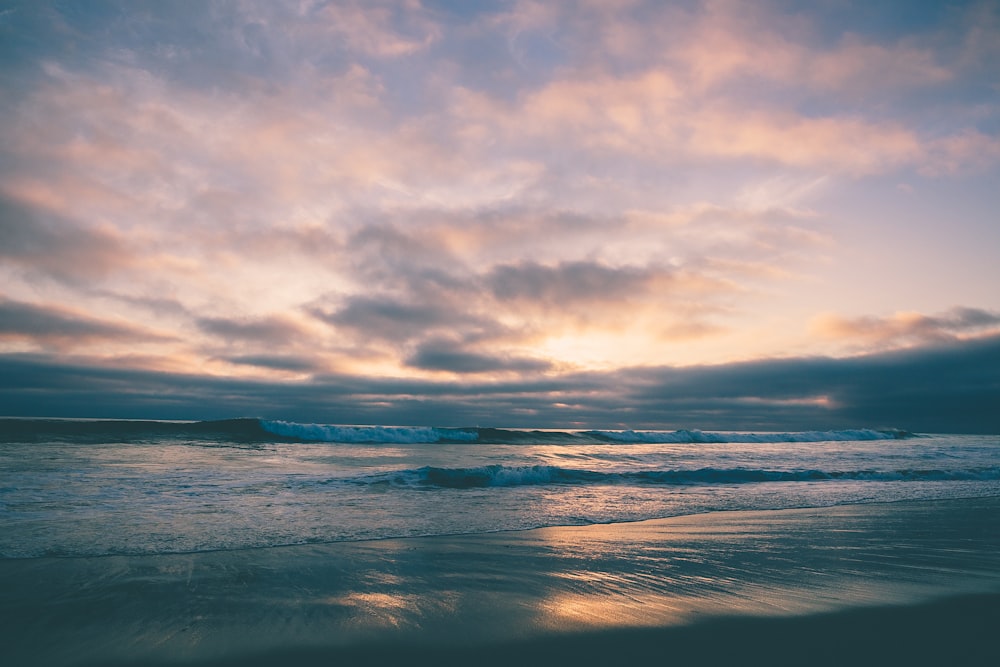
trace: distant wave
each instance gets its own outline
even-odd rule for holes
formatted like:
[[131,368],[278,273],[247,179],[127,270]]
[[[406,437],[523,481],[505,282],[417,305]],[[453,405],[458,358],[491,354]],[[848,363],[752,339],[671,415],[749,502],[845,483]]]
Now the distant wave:
[[322,425],[277,421],[261,421],[262,428],[273,434],[302,440],[349,443],[357,442],[412,443],[457,442],[477,442],[488,444],[572,443],[577,444],[595,443],[654,444],[814,442],[833,441],[865,441],[908,438],[915,434],[900,430],[880,430],[864,429],[778,433],[712,432],[696,430],[663,431],[607,430],[575,431],[523,430],[492,428],[450,428]]
[[915,435],[907,431],[897,430],[850,429],[833,431],[813,431],[778,433],[714,432],[695,430],[659,431],[585,431],[584,435],[611,442],[634,443],[753,443],[847,441],[865,441],[908,438]]
[[119,442],[128,443],[154,441],[165,439],[182,439],[239,442],[257,442],[274,438],[262,428],[260,420],[249,418],[210,421],[188,422],[179,421],[43,419],[0,419],[0,442],[40,442],[48,440],[83,442]]
[[878,481],[933,481],[1000,480],[1000,467],[950,470],[930,469],[830,471],[816,470],[802,470],[786,471],[736,468],[732,469],[705,468],[692,470],[655,470],[624,472],[604,472],[539,465],[518,467],[514,466],[490,465],[473,468],[454,468],[424,467],[334,481],[360,484],[463,489],[478,488],[553,485],[664,485],[671,486],[747,484],[770,482],[809,482],[835,480]]
[[0,419],[0,442],[39,442],[52,439],[86,442],[145,442],[164,438],[239,442],[300,441],[343,443],[392,443],[401,444],[430,443],[538,444],[599,444],[796,443],[834,441],[867,441],[916,437],[908,431],[863,429],[774,433],[718,432],[695,430],[654,431],[617,430],[564,431],[487,428],[464,428],[336,425],[300,423],[287,421],[242,418],[225,420],[192,422],[112,420],[36,419]]
[[479,434],[474,429],[450,429],[426,427],[351,426],[308,424],[280,421],[260,421],[262,428],[267,431],[276,435],[303,440],[329,442],[352,443],[433,443],[453,441],[465,442],[478,440]]

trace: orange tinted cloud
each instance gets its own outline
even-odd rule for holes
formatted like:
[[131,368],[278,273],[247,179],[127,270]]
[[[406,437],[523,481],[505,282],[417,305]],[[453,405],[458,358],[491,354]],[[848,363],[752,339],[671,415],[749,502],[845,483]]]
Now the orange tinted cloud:
[[96,344],[112,344],[149,342],[153,343],[173,340],[172,336],[124,321],[99,318],[78,310],[55,305],[41,305],[5,299],[0,295],[0,340],[25,342],[45,348],[52,346],[59,350],[86,347]]
[[[788,340],[809,351],[842,351],[842,340],[921,341],[966,328],[894,318],[819,320],[812,335],[800,333],[812,312],[819,264],[850,272],[843,228],[903,224],[865,202],[882,177],[911,184],[915,201],[930,178],[942,187],[1000,164],[995,111],[977,91],[988,87],[996,13],[980,9],[974,22],[885,35],[821,8],[782,14],[777,5],[754,3],[507,3],[498,10],[476,3],[248,3],[180,12],[167,3],[145,12],[121,11],[122,31],[76,44],[85,57],[68,57],[52,32],[48,50],[11,80],[0,160],[5,196],[28,214],[2,219],[1,274],[12,297],[38,307],[67,306],[165,330],[187,339],[163,354],[220,373],[302,373],[333,367],[373,373],[557,373],[570,366],[706,362],[787,353]],[[157,34],[159,11],[184,29],[146,45],[128,36]],[[902,252],[902,228],[879,252]],[[945,247],[952,234],[934,236]]]
[[848,318],[832,314],[817,316],[812,323],[813,330],[820,335],[866,347],[892,347],[994,334],[1000,331],[1000,313],[974,308],[954,308],[942,314],[930,316],[914,312],[898,312],[890,316],[881,317],[871,316]]
[[714,156],[754,159],[772,161],[795,167],[808,167],[860,174],[883,171],[888,168],[917,161],[923,154],[920,139],[904,127],[895,123],[873,123],[856,118],[844,117],[808,118],[782,112],[748,112],[733,110],[708,110],[693,120],[693,135],[689,146],[693,152]]

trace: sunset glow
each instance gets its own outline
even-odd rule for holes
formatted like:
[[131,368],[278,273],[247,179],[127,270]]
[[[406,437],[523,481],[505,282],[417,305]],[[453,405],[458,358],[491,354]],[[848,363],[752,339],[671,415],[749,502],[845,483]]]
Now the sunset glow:
[[[1000,198],[1000,10],[994,2],[921,3],[675,2],[227,2],[223,3],[0,2],[0,322],[1,412],[14,415],[215,418],[241,414],[346,423],[693,426],[911,426],[934,401],[945,406],[939,428],[996,429],[1000,376],[961,374],[1000,356]],[[917,402],[865,415],[850,409],[875,391],[867,375],[909,383]]]

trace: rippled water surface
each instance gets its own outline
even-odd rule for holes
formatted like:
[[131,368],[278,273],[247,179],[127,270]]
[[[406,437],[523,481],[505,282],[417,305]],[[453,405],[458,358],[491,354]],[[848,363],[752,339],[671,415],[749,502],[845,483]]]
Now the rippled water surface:
[[899,438],[794,442],[784,433],[776,443],[756,435],[751,442],[642,442],[649,435],[602,442],[598,436],[555,441],[544,434],[519,433],[516,442],[483,442],[467,437],[434,442],[330,442],[204,434],[195,436],[167,431],[116,439],[105,434],[10,437],[0,447],[0,556],[11,558],[39,556],[183,552],[404,536],[486,532],[544,526],[626,521],[715,510],[802,507],[912,499],[1000,495],[1000,436],[935,435]]

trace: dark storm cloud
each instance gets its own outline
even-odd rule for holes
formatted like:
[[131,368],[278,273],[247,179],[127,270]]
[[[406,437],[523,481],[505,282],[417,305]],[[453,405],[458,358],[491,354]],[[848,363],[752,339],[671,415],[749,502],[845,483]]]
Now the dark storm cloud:
[[303,335],[302,330],[292,322],[276,317],[252,318],[232,318],[204,317],[196,319],[196,324],[203,332],[229,340],[238,340],[277,344],[284,344]]
[[459,332],[466,340],[499,335],[502,329],[500,325],[487,317],[477,314],[446,291],[437,292],[408,294],[406,298],[387,296],[362,296],[350,297],[337,307],[330,308],[319,306],[307,307],[307,312],[323,321],[333,325],[339,330],[348,331],[365,340],[380,340],[398,344],[425,338],[439,332]]
[[130,256],[117,236],[107,231],[83,228],[51,214],[36,210],[0,195],[0,258],[19,266],[33,275],[46,277],[72,285],[104,276],[112,270],[127,264]]
[[[522,342],[527,328],[513,317],[514,324],[503,324],[512,306],[502,301],[528,302],[567,296],[575,280],[580,290],[595,289],[598,284],[621,295],[633,280],[627,273],[584,263],[548,268],[540,265],[506,266],[498,270],[472,268],[448,248],[447,239],[463,226],[450,219],[442,228],[423,235],[383,222],[375,223],[352,235],[345,244],[354,276],[364,279],[368,293],[349,295],[327,294],[306,307],[305,311],[365,345],[375,341],[395,346],[405,365],[426,370],[449,370],[454,372],[533,371],[549,367],[549,363],[508,354],[501,348],[505,343]],[[500,345],[495,350],[480,349],[485,344]],[[456,341],[455,346],[441,345],[443,339]],[[541,296],[537,282],[546,282]]]
[[501,382],[447,382],[319,374],[310,381],[277,383],[144,371],[90,363],[65,363],[38,355],[0,355],[0,401],[11,414],[61,416],[128,416],[154,418],[216,418],[246,415],[314,422],[576,427],[685,428],[757,430],[803,430],[886,426],[926,432],[1000,433],[1000,335],[974,341],[845,359],[811,358],[762,361],[709,367],[628,369]]
[[954,329],[962,330],[1000,324],[1000,313],[988,311],[981,309],[962,307],[953,310],[947,321],[949,326]]
[[888,317],[876,317],[872,316],[852,318],[830,316],[818,317],[814,324],[817,331],[827,336],[858,339],[885,345],[911,341],[931,342],[952,339],[959,335],[996,328],[1000,323],[1000,313],[976,308],[956,307],[944,313],[932,316],[913,313],[901,313]]
[[409,233],[390,224],[372,223],[351,236],[347,241],[346,248],[351,260],[354,272],[377,284],[396,287],[403,286],[416,291],[424,290],[459,289],[463,283],[459,278],[467,272],[459,260],[435,239],[422,234]]
[[316,363],[311,358],[283,355],[236,355],[222,358],[228,362],[234,364],[251,366],[276,370],[281,370],[297,372],[309,372],[318,370]]
[[163,336],[131,326],[99,319],[63,308],[42,306],[0,298],[0,339],[11,338],[41,343],[57,343],[61,344],[96,340],[125,342],[143,340],[164,340]]
[[191,312],[178,300],[173,298],[134,296],[108,291],[96,291],[96,295],[104,297],[146,310],[156,315],[165,315],[189,317]]
[[558,305],[576,302],[591,302],[624,298],[642,289],[652,276],[648,272],[632,268],[614,268],[593,262],[577,261],[548,266],[530,262],[498,266],[487,276],[486,281],[493,294],[500,300],[522,300],[542,303],[548,305]]
[[399,300],[387,297],[372,297],[362,296],[347,299],[344,305],[336,310],[328,311],[321,308],[313,308],[308,311],[320,319],[337,327],[355,331],[367,337],[393,341],[403,341],[420,335],[428,329],[450,326],[464,317],[448,308]]
[[544,360],[482,353],[462,349],[460,342],[446,339],[433,339],[420,344],[415,353],[406,360],[409,366],[426,370],[440,370],[458,373],[477,373],[501,371],[534,372],[547,370],[552,364]]
[[720,366],[673,369],[648,369],[627,372],[635,382],[627,382],[627,401],[639,412],[666,416],[672,409],[681,412],[696,408],[727,422],[729,428],[745,428],[748,421],[761,423],[757,428],[775,427],[784,422],[803,429],[819,423],[832,427],[897,426],[914,430],[947,430],[982,432],[1000,432],[1000,341],[1000,337],[995,337],[843,359],[819,358],[768,360]]
[[447,249],[423,236],[406,232],[392,225],[379,222],[363,228],[348,239],[345,252],[354,278],[364,280],[367,292],[348,296],[334,294],[321,297],[306,307],[306,312],[337,328],[364,338],[399,343],[421,339],[440,331],[480,332],[496,327],[490,319],[475,312],[478,305],[478,291],[469,272]]

